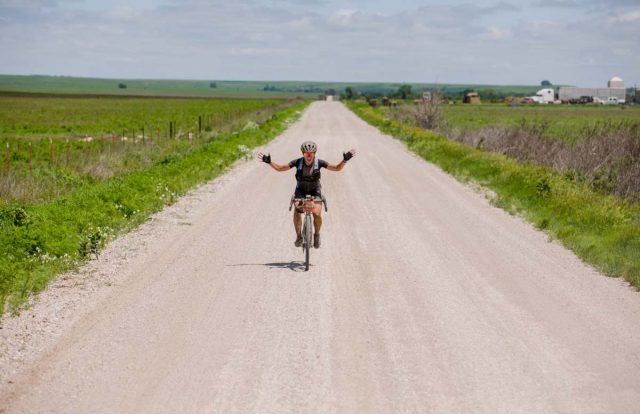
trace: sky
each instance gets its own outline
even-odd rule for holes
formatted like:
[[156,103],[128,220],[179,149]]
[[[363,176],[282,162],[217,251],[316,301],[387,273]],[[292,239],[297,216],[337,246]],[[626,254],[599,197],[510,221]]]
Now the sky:
[[615,76],[623,77],[628,88],[640,82],[640,0],[467,0],[463,1],[401,0],[235,0],[147,0],[135,1],[59,0],[0,0],[0,74],[35,74],[114,78],[190,79],[215,80],[290,80],[356,82],[386,82],[535,85],[542,81],[588,87],[605,86],[608,79]]

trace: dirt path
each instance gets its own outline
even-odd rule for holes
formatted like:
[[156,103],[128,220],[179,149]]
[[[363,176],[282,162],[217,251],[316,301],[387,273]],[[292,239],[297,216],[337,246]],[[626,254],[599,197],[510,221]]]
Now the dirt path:
[[257,413],[346,412],[567,412],[584,413],[637,412],[640,402],[640,296],[620,281],[597,274],[568,252],[520,220],[490,206],[484,198],[406,151],[400,143],[381,135],[337,103],[315,103],[297,124],[267,147],[278,163],[294,159],[301,140],[316,139],[320,157],[336,163],[342,150],[355,147],[359,154],[342,173],[323,172],[323,187],[329,201],[321,249],[312,253],[312,269],[306,273],[300,268],[301,251],[293,247],[293,231],[287,203],[294,185],[293,172],[277,173],[258,162],[242,163],[225,177],[202,188],[160,214],[136,232],[112,244],[103,255],[80,272],[61,279],[19,318],[4,318],[1,331],[0,413],[70,412],[253,412]]

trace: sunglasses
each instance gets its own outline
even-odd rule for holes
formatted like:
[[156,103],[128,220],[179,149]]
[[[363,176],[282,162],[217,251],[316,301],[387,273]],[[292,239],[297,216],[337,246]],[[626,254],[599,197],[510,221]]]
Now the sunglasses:
[[314,152],[304,152],[303,154],[306,156],[310,156],[316,153]]

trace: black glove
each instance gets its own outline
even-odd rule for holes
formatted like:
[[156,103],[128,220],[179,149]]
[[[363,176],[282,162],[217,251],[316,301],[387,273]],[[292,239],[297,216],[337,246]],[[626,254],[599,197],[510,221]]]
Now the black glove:
[[343,152],[343,159],[345,162],[350,160],[353,156],[354,155],[350,152]]
[[271,162],[271,159],[270,154],[265,154],[267,155],[263,155],[262,160],[264,162],[268,164],[272,163]]

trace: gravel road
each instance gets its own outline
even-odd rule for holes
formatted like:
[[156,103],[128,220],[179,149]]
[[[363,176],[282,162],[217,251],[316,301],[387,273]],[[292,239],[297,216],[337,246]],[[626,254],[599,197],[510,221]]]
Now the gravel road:
[[319,157],[337,164],[344,149],[356,148],[359,154],[339,173],[323,170],[323,188],[329,203],[322,233],[322,248],[312,252],[310,271],[302,271],[302,250],[296,249],[288,202],[294,186],[294,170],[281,174],[254,160],[241,162],[226,176],[202,187],[160,213],[136,231],[112,243],[101,256],[75,273],[62,276],[20,317],[4,316],[0,331],[0,413],[174,413],[178,412],[253,413],[402,413],[406,412],[461,413],[631,413],[640,410],[640,295],[620,280],[606,277],[581,263],[574,255],[519,219],[491,206],[483,194],[459,183],[406,150],[402,144],[379,133],[336,102],[317,102],[307,110],[300,121],[262,150],[282,164],[298,156],[299,143],[310,138],[319,143]]

